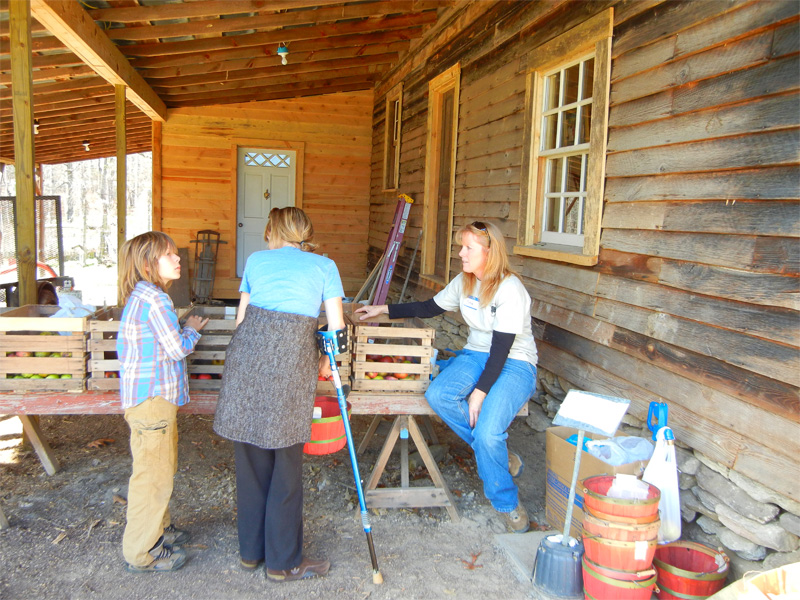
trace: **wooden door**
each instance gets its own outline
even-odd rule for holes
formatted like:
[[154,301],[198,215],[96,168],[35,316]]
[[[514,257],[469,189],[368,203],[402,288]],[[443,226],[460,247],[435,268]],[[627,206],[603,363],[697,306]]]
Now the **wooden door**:
[[237,208],[237,277],[241,277],[248,257],[254,252],[268,248],[264,238],[264,231],[269,213],[274,208],[282,208],[295,205],[296,152],[287,150],[239,148],[237,175],[238,179]]

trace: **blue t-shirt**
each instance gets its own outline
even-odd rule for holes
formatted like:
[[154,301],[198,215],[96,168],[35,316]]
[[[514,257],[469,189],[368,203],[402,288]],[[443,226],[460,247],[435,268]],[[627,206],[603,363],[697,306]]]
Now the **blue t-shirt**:
[[335,262],[328,258],[290,246],[281,248],[254,252],[247,260],[239,291],[250,293],[250,304],[263,309],[315,317],[319,316],[321,303],[329,299],[344,296],[342,282]]

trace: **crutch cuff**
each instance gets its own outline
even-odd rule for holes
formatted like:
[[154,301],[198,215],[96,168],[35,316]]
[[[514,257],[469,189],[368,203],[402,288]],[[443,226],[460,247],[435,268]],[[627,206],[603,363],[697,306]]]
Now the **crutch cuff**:
[[316,337],[317,342],[320,352],[326,353],[326,343],[330,343],[334,350],[334,354],[339,354],[347,351],[347,328],[334,331],[327,331],[327,325],[325,325],[317,332]]

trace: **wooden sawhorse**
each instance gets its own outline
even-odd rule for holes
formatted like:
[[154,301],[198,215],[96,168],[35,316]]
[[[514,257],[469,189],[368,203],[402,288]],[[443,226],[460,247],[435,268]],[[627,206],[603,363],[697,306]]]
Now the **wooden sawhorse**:
[[[460,521],[454,498],[443,477],[415,418],[421,416],[433,443],[437,441],[428,417],[434,414],[422,393],[351,392],[348,399],[352,407],[352,414],[376,414],[357,452],[362,453],[377,429],[382,416],[394,416],[394,422],[384,444],[365,488],[366,503],[369,508],[444,507],[454,522]],[[409,486],[409,436],[413,441],[433,482],[433,486]],[[400,487],[390,488],[377,488],[398,439],[400,443],[401,479]]]

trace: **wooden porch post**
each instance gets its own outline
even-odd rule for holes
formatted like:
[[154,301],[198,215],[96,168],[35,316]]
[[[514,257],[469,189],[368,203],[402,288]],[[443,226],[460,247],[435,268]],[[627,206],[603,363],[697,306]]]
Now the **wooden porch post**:
[[162,122],[154,120],[152,122],[152,217],[151,230],[161,231],[162,224]]
[[31,17],[29,2],[9,2],[9,22],[12,75],[12,94],[16,187],[16,226],[18,290],[20,305],[35,304],[37,299],[35,236],[34,175],[33,105],[32,86],[31,31]]
[[118,253],[126,239],[126,219],[127,211],[126,188],[126,152],[127,148],[126,125],[126,85],[117,84],[115,88],[116,147],[117,169],[117,224],[118,228],[117,245]]

